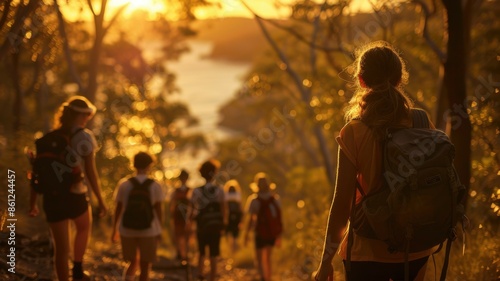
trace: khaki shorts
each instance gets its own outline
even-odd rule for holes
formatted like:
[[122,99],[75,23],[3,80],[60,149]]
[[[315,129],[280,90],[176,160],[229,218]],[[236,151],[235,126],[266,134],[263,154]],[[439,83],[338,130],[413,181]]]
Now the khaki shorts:
[[141,262],[152,262],[156,261],[157,241],[157,236],[145,237],[127,237],[121,236],[121,242],[123,257],[124,261],[130,261],[135,260],[137,255],[137,251],[139,251],[140,259]]

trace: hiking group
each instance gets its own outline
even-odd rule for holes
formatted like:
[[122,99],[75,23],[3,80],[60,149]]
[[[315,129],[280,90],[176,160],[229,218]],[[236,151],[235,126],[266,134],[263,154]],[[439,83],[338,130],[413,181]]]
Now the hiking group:
[[[205,258],[209,257],[210,267],[208,280],[217,280],[217,258],[220,254],[220,243],[223,233],[227,234],[232,254],[239,249],[238,242],[244,211],[240,184],[235,180],[226,181],[223,187],[215,180],[220,164],[217,160],[208,160],[199,167],[199,172],[205,183],[201,186],[193,189],[187,186],[189,175],[185,169],[177,176],[180,183],[167,200],[164,185],[149,176],[155,158],[145,152],[138,152],[133,159],[134,175],[126,177],[119,181],[114,193],[115,206],[111,240],[121,244],[122,258],[128,263],[123,273],[122,280],[135,280],[138,270],[140,281],[149,280],[152,263],[157,260],[157,251],[162,234],[164,221],[163,202],[170,201],[170,226],[178,260],[187,266],[189,239],[194,231],[198,245],[198,280],[205,280]],[[55,249],[54,254],[55,270],[58,280],[90,280],[89,275],[84,272],[82,263],[89,239],[91,222],[91,213],[87,186],[91,187],[99,202],[99,216],[105,216],[107,209],[102,195],[94,158],[97,143],[91,131],[84,127],[95,112],[95,108],[84,96],[74,96],[62,105],[56,118],[57,128],[36,141],[36,155],[29,156],[32,166],[31,179],[30,216],[39,215],[37,200],[39,194],[43,195],[43,209],[50,228]],[[255,193],[249,200],[249,216],[245,239],[246,245],[250,231],[255,233],[255,243],[258,268],[263,280],[271,280],[271,249],[279,239],[282,227],[280,207],[278,197],[271,189],[266,174],[258,173],[252,187]],[[76,225],[76,235],[73,247],[70,247],[69,223]],[[68,264],[71,255],[74,259],[71,275]]]
[[[343,262],[346,280],[424,280],[428,257],[438,251],[447,239],[446,250],[441,279],[445,279],[451,242],[455,237],[455,225],[463,216],[462,198],[463,188],[453,167],[454,147],[444,133],[435,129],[425,111],[413,108],[413,104],[404,91],[408,76],[404,62],[392,46],[384,42],[375,42],[364,47],[357,56],[354,77],[357,89],[346,110],[346,123],[336,140],[339,146],[336,184],[327,224],[323,250],[317,271],[313,275],[314,279],[322,281],[333,280],[334,274],[332,263],[334,255],[338,253]],[[273,248],[280,245],[283,228],[280,199],[274,192],[274,185],[265,173],[257,173],[250,185],[254,193],[247,200],[246,207],[242,208],[242,191],[238,181],[232,180],[222,183],[216,181],[220,163],[213,159],[200,164],[198,170],[205,183],[197,188],[188,187],[189,173],[183,169],[180,173],[178,185],[168,198],[171,216],[169,220],[177,258],[183,264],[187,264],[191,233],[196,237],[198,247],[197,280],[204,280],[206,271],[210,281],[217,279],[217,258],[220,254],[221,235],[227,235],[231,254],[239,250],[238,237],[245,221],[243,241],[247,246],[252,233],[257,267],[261,280],[272,281],[271,258]],[[59,281],[69,280],[68,260],[70,251],[68,229],[69,222],[73,221],[76,226],[73,257],[72,280],[90,280],[81,267],[89,236],[91,222],[88,186],[98,198],[100,216],[105,216],[107,209],[101,193],[94,157],[97,146],[94,136],[85,126],[95,112],[95,108],[85,97],[75,96],[61,106],[55,129],[36,141],[37,155],[32,157],[33,172],[30,215],[38,215],[36,202],[37,194],[43,194],[43,206],[55,245],[54,260]],[[148,174],[155,161],[151,155],[141,152],[134,155],[133,164],[136,174],[120,181],[115,190],[115,208],[112,241],[120,241],[123,258],[128,264],[123,273],[123,280],[134,280],[137,270],[141,270],[139,280],[148,280],[151,264],[156,260],[158,244],[164,224],[162,207],[166,197],[161,183],[152,179]],[[205,258],[209,258],[210,270],[205,270]]]

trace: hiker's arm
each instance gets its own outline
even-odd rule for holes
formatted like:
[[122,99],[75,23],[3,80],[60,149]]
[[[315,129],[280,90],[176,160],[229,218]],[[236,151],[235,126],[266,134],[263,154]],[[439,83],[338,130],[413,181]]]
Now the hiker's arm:
[[90,184],[93,192],[98,199],[99,207],[99,214],[101,217],[105,215],[107,211],[107,209],[103,199],[100,184],[96,167],[95,162],[95,153],[92,152],[88,155],[84,157],[85,167],[85,173]]
[[186,230],[189,234],[191,232],[192,224],[195,215],[194,213],[194,209],[195,207],[194,202],[196,199],[196,194],[193,190],[193,193],[191,193],[191,197],[189,198],[187,211],[186,216],[186,223],[185,228],[186,226]]
[[122,211],[123,205],[121,202],[117,202],[116,205],[114,216],[114,220],[112,237],[111,238],[113,242],[119,241],[118,240],[119,235],[118,230],[118,225],[120,216]]
[[31,188],[30,191],[30,208],[29,215],[32,217],[34,217],[38,215],[39,214],[39,210],[37,205],[36,203],[38,194],[37,196],[37,194],[33,188]]
[[323,250],[322,257],[318,272],[317,280],[326,280],[327,276],[331,273],[332,267],[331,263],[334,256],[335,255],[346,230],[351,208],[353,196],[355,196],[356,184],[356,177],[357,173],[354,164],[349,160],[344,152],[339,147],[338,156],[338,166],[335,192],[332,202],[329,215]]
[[[175,226],[174,217],[176,206],[176,200],[174,194],[175,196],[175,191],[174,191],[171,196],[169,202],[170,205],[169,206],[170,216],[168,220],[168,223],[170,223],[170,229],[173,230]],[[186,216],[186,222],[188,218]]]
[[162,202],[156,202],[154,205],[154,209],[157,217],[161,225],[162,223],[163,225],[163,217],[162,213],[163,215],[162,208]]
[[250,232],[254,230],[255,228],[256,218],[256,214],[249,213],[249,216],[247,226],[245,233],[244,241],[244,245],[247,245],[249,238]]
[[224,227],[228,225],[229,218],[228,217],[228,204],[224,197],[224,193],[222,193],[222,195],[220,199],[220,203],[222,207],[221,211],[223,220]]

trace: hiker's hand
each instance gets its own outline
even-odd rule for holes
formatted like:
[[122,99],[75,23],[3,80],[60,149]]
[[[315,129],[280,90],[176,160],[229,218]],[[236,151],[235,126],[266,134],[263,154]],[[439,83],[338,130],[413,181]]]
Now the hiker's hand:
[[313,273],[313,280],[318,281],[333,281],[333,274],[334,270],[332,265],[331,262],[329,263],[321,263],[317,271]]
[[119,241],[119,235],[118,231],[115,230],[117,229],[114,229],[111,237],[111,241],[115,243]]
[[105,204],[103,203],[105,202],[100,202],[98,207],[99,213],[99,217],[104,217],[107,213],[107,208]]
[[278,248],[280,248],[282,244],[282,240],[280,235],[279,237],[276,238],[275,242],[275,246]]
[[29,212],[29,216],[31,217],[35,217],[38,216],[39,212],[39,210],[37,206],[36,205],[32,207],[31,208]]

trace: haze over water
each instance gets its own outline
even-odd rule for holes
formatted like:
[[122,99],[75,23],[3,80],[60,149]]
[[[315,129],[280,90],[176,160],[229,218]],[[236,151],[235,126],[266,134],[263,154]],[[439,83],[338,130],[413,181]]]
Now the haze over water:
[[[176,85],[181,92],[170,97],[173,100],[179,100],[184,102],[189,108],[191,115],[199,119],[199,125],[189,129],[188,132],[199,132],[204,134],[208,142],[209,150],[213,151],[215,143],[228,135],[222,128],[218,128],[217,125],[219,119],[218,112],[219,108],[226,102],[234,96],[242,84],[242,78],[249,69],[251,64],[229,62],[231,61],[215,60],[208,57],[213,47],[212,42],[200,41],[191,41],[189,43],[191,50],[182,56],[178,62],[168,62],[168,68],[177,75]],[[191,169],[195,169],[202,161],[211,156],[211,151],[202,151],[195,158],[184,155],[177,155],[172,157],[178,157],[179,167]]]

